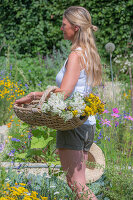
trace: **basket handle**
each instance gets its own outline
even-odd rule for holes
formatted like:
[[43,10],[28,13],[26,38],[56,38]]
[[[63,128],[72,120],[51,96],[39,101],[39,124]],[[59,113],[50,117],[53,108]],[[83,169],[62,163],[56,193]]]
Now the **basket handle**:
[[58,88],[57,86],[50,86],[49,88],[45,90],[40,100],[39,101],[39,106],[41,107],[44,102],[49,94],[49,93],[54,91],[54,90]]

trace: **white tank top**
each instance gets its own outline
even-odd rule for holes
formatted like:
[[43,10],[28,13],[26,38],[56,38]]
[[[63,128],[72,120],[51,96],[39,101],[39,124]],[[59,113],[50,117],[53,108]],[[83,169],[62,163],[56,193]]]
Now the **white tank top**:
[[[70,97],[74,94],[72,93],[78,92],[82,95],[88,94],[92,91],[92,87],[87,84],[87,76],[85,70],[86,69],[83,69],[80,71],[80,75],[78,80],[74,88],[73,92],[72,92]],[[66,67],[65,67],[68,60],[68,58],[67,58],[63,66],[59,72],[58,73],[56,77],[56,83],[58,87],[60,87],[62,80],[66,71]],[[87,120],[84,124],[92,125],[96,124],[96,121],[95,116],[89,116]],[[79,50],[81,49],[80,47],[75,50]]]

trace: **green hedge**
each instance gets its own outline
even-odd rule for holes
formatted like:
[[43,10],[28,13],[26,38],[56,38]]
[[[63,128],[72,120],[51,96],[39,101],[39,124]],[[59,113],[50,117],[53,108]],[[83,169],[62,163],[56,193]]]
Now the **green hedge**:
[[92,18],[93,24],[98,26],[99,30],[96,34],[96,39],[97,45],[99,49],[100,54],[106,55],[104,45],[109,42],[113,42],[116,46],[115,54],[128,52],[132,49],[128,47],[128,43],[131,43],[131,28],[132,0],[124,1],[126,0],[113,0],[109,1],[97,0],[70,0],[72,1],[64,0],[17,0],[19,1],[11,0],[3,0],[0,4],[0,35],[1,47],[4,46],[2,51],[6,48],[4,44],[9,44],[14,50],[16,52],[20,54],[36,55],[38,52],[45,55],[52,52],[53,46],[60,47],[60,42],[63,38],[60,28],[62,21],[62,16],[65,9],[72,5],[78,5],[82,6],[86,8],[90,11]]

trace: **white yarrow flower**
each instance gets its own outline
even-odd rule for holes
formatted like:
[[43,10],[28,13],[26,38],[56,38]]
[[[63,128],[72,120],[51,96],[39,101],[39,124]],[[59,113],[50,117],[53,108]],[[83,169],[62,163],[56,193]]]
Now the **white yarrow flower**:
[[45,112],[45,113],[50,111],[53,115],[58,115],[66,121],[67,121],[73,118],[73,115],[72,111],[76,110],[77,112],[76,117],[80,117],[82,114],[86,106],[86,105],[83,98],[85,98],[78,93],[75,93],[72,97],[67,99],[64,102],[64,94],[60,93],[51,93],[50,97],[47,102],[44,102],[42,107],[42,111]]

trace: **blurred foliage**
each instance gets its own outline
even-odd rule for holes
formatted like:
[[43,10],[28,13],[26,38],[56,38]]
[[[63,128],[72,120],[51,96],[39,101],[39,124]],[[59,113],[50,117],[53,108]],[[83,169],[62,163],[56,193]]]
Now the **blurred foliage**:
[[26,94],[33,90],[41,91],[45,90],[48,85],[55,85],[55,78],[57,73],[63,65],[65,60],[67,57],[70,51],[70,45],[69,41],[66,41],[65,44],[62,42],[60,42],[60,50],[56,50],[54,47],[51,55],[43,56],[42,55],[38,53],[36,57],[32,58],[27,56],[20,57],[22,56],[14,54],[12,48],[8,48],[8,51],[6,51],[5,56],[1,56],[0,59],[0,80],[3,80],[7,75],[11,81],[12,80],[16,81],[20,84],[21,83],[22,84]]
[[114,0],[110,1],[96,0],[73,0],[69,1],[65,0],[21,0],[17,1],[9,0],[2,0],[0,4],[0,32],[1,32],[0,36],[2,51],[3,54],[7,46],[5,45],[10,45],[17,53],[22,54],[26,54],[34,56],[38,53],[45,55],[51,53],[54,45],[56,48],[60,48],[60,42],[63,38],[60,28],[62,21],[62,17],[64,10],[70,6],[75,5],[79,5],[84,7],[89,10],[92,17],[93,24],[99,27],[99,31],[95,35],[97,39],[96,41],[99,51],[101,55],[106,57],[106,53],[104,48],[105,44],[109,42],[113,42],[116,47],[115,54],[126,54],[131,51],[132,42],[131,37],[133,33],[131,15],[132,17],[132,0],[124,1],[126,0]]

